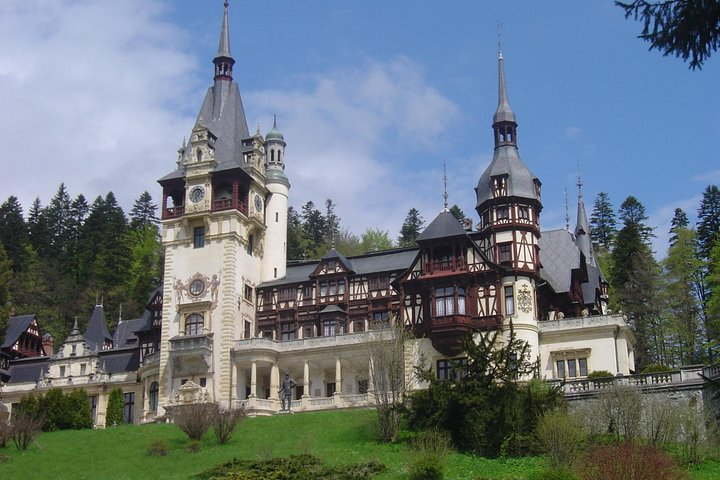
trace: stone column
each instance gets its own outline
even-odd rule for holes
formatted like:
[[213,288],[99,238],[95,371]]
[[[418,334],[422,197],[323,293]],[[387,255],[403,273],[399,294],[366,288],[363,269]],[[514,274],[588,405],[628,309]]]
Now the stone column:
[[368,392],[373,392],[375,389],[373,378],[374,372],[373,359],[369,357],[368,372]]
[[271,368],[270,387],[270,394],[269,398],[275,400],[279,400],[278,392],[280,383],[279,378],[279,368],[277,363],[274,363]]
[[256,361],[252,361],[251,368],[251,386],[250,397],[248,398],[256,398],[257,396],[257,363]]
[[336,357],[335,366],[335,394],[339,395],[342,394],[342,379],[341,364],[340,357]]
[[310,383],[309,364],[308,360],[304,361],[303,384],[303,397],[310,397]]
[[234,401],[236,400],[238,391],[238,372],[237,365],[233,360],[231,367],[231,381],[230,390],[229,403],[228,408],[233,408]]

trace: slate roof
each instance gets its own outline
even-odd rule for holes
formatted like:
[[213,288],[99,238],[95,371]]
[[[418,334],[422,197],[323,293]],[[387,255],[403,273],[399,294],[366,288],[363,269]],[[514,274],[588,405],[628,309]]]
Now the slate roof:
[[346,268],[346,269],[350,271],[354,271],[353,266],[351,261],[350,261],[344,256],[332,247],[322,258],[322,260],[332,259],[336,259],[340,261]]
[[580,252],[574,240],[572,233],[565,230],[553,230],[543,232],[539,240],[540,252],[540,258],[542,265],[540,273],[542,278],[547,281],[556,293],[564,293],[570,291],[571,283],[571,273],[573,269],[579,268],[580,264]]
[[42,377],[44,370],[49,366],[50,360],[46,357],[33,357],[31,358],[11,361],[9,369],[10,378],[8,382],[9,384],[14,383],[35,382]]
[[87,344],[90,349],[95,350],[102,348],[102,347],[106,341],[112,342],[113,338],[108,331],[103,305],[96,305],[93,311],[91,318],[84,336]]
[[138,338],[135,334],[136,331],[141,330],[145,323],[145,319],[143,318],[123,321],[118,324],[113,335],[113,345],[117,348],[121,348],[129,346],[137,346],[138,342]]
[[517,147],[513,145],[503,145],[496,148],[491,163],[481,176],[476,187],[477,205],[478,206],[493,198],[492,189],[491,178],[496,176],[507,175],[507,196],[531,199],[539,201],[534,182],[537,178],[530,171],[520,158]]
[[420,242],[441,238],[444,238],[460,236],[465,236],[467,232],[454,215],[449,210],[444,209],[420,234],[415,241]]
[[139,367],[139,356],[140,352],[138,348],[134,347],[132,348],[116,349],[106,350],[99,352],[99,362],[104,371],[111,373],[131,372],[136,371]]
[[[417,254],[417,249],[398,249],[372,253],[347,259],[352,265],[354,272],[359,275],[370,273],[388,272],[398,270],[404,270],[410,267]],[[319,262],[313,262],[296,265],[287,266],[287,272],[285,278],[265,282],[259,285],[258,288],[263,288],[281,285],[287,285],[310,281],[310,276],[315,270]]]
[[13,346],[23,332],[25,332],[35,318],[35,314],[11,317],[10,317],[4,340],[0,348],[9,348]]

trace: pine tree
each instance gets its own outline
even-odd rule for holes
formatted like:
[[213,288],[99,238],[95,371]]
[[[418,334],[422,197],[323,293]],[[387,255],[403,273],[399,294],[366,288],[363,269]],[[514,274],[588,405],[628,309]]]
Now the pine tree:
[[671,235],[669,240],[670,246],[674,245],[678,238],[677,230],[681,228],[687,228],[689,224],[689,221],[686,213],[680,208],[676,208],[674,212],[673,218],[671,222],[671,227],[668,233]]
[[66,253],[66,244],[71,223],[71,200],[63,182],[61,183],[46,210],[46,218],[47,224],[50,234],[50,253],[54,259],[58,259]]
[[130,223],[132,229],[136,230],[149,225],[157,225],[159,221],[156,215],[157,207],[148,191],[144,191],[136,200],[130,214],[131,221]]
[[287,256],[288,260],[301,260],[306,256],[307,242],[299,213],[291,206],[288,209],[287,249]]
[[709,259],[713,248],[720,234],[720,189],[715,185],[709,185],[703,193],[701,204],[698,210],[697,234],[699,245],[699,251],[702,259]]
[[47,216],[45,210],[42,206],[38,196],[34,201],[30,209],[27,225],[28,225],[28,231],[29,241],[35,252],[42,258],[48,258],[50,254],[51,244],[51,235],[47,220]]
[[340,223],[341,219],[335,213],[336,204],[333,203],[331,199],[326,199],[325,204],[326,209],[325,220],[325,225],[327,230],[325,236],[326,242],[332,244],[338,236],[340,231]]
[[[715,362],[720,352],[720,295],[715,294],[709,297],[707,301],[706,310],[706,329],[708,342],[707,349],[710,363]],[[707,279],[708,289],[716,292],[720,292],[720,239],[718,239],[711,251],[710,259],[707,270],[708,272]]]
[[22,208],[16,196],[10,196],[0,207],[0,241],[5,247],[7,256],[11,263],[14,271],[21,270],[25,262],[25,246],[28,242],[27,229],[23,215]]
[[590,220],[591,225],[593,242],[595,247],[602,247],[608,250],[610,249],[617,231],[615,215],[607,193],[601,191],[596,198]]
[[325,241],[327,230],[326,220],[322,213],[317,209],[312,201],[308,201],[302,208],[303,229],[307,243],[305,254],[310,258],[317,258],[321,257],[325,249]]
[[127,296],[124,311],[128,316],[141,315],[144,309],[148,295],[160,284],[162,271],[161,258],[162,249],[156,225],[151,224],[130,231],[127,235],[130,246],[130,264],[126,276],[125,289]]
[[398,239],[398,246],[403,247],[412,247],[416,245],[416,240],[420,233],[420,230],[424,223],[424,220],[416,208],[411,208],[408,213],[400,229],[400,236]]
[[11,263],[6,254],[5,248],[0,240],[0,335],[4,336],[7,326],[7,320],[9,316],[8,306],[10,305],[10,287],[12,280],[12,274]]
[[454,204],[449,210],[461,224],[463,224],[465,219],[465,215],[461,208],[458,205]]

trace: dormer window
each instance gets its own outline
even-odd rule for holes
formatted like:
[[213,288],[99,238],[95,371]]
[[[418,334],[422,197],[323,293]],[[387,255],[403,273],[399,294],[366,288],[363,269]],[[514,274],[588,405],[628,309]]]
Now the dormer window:
[[493,197],[507,196],[507,175],[497,176],[492,179],[492,185]]

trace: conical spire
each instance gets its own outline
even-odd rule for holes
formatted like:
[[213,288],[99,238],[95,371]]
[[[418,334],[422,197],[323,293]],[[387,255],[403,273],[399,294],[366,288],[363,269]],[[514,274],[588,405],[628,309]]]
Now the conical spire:
[[493,118],[493,123],[495,124],[501,122],[511,122],[516,123],[515,117],[509,105],[505,79],[504,64],[502,51],[498,51],[498,58],[499,78],[498,83],[498,106]]
[[591,236],[591,229],[587,217],[582,192],[582,181],[579,175],[577,184],[578,188],[578,200],[577,221],[574,232],[578,246],[583,254],[584,254],[589,265],[596,266]]
[[226,0],[224,3],[224,13],[219,45],[217,57],[231,57],[230,48],[229,36],[228,17],[228,8],[229,4]]
[[235,62],[231,55],[230,50],[228,19],[228,8],[229,4],[226,0],[224,3],[224,12],[219,44],[218,53],[213,62],[215,65],[215,80],[232,80],[232,68]]

